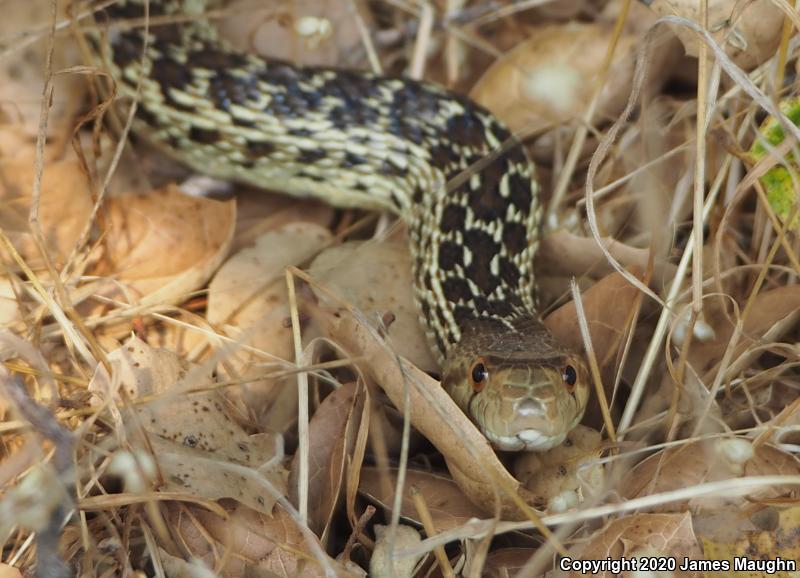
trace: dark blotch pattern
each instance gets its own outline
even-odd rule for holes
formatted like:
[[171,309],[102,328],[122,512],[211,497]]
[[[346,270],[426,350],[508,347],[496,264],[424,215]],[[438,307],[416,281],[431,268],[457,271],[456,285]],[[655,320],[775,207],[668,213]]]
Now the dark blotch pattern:
[[310,137],[314,134],[308,129],[304,128],[291,128],[286,131],[291,135],[298,137]]
[[197,67],[219,72],[244,67],[247,62],[247,58],[242,54],[231,52],[225,52],[208,47],[204,47],[191,53],[188,61],[191,66]]
[[454,271],[457,265],[463,265],[463,248],[455,243],[448,241],[444,241],[439,248],[439,256],[438,263],[440,268],[445,271]]
[[454,277],[450,277],[444,281],[443,286],[444,291],[450,301],[456,302],[461,301],[468,302],[473,296],[466,280]]
[[[130,19],[141,19],[145,17],[145,5],[135,2],[127,2],[121,1],[110,5],[104,8],[104,12],[111,21],[116,21]],[[150,2],[149,7],[149,17],[161,16],[165,14],[164,6],[157,2]]]
[[518,255],[528,247],[527,231],[525,226],[520,223],[514,222],[508,222],[504,224],[503,233],[503,243],[507,249],[508,253],[512,256]]
[[267,141],[251,141],[253,140],[247,142],[247,154],[252,158],[257,159],[262,157],[266,157],[273,153],[276,149],[275,145]]
[[[443,144],[433,145],[430,154],[431,158],[430,163],[438,167],[451,167],[456,165],[459,163],[460,157],[452,148]],[[449,179],[455,176],[460,171],[460,167],[455,170],[449,169],[445,172],[445,177]]]
[[125,68],[135,62],[141,60],[144,43],[141,31],[137,30],[129,30],[120,34],[117,41],[114,46],[113,58],[116,65],[121,68]]
[[463,229],[466,218],[466,209],[460,205],[450,204],[443,210],[440,225],[442,231],[446,233],[451,233],[455,231]]
[[298,177],[303,178],[319,183],[325,182],[325,177],[315,174],[310,173],[306,171],[299,171],[297,174]]
[[326,158],[327,154],[324,150],[320,148],[321,149],[301,149],[297,157],[297,161],[302,164],[313,164],[318,161],[322,159]]
[[500,219],[504,219],[508,200],[501,196],[499,186],[500,181],[493,167],[500,166],[501,163],[495,161],[489,166],[493,169],[485,173],[481,173],[482,179],[482,186],[476,189],[469,189],[469,204],[472,209],[476,219],[487,222],[489,222]]
[[447,123],[447,132],[451,139],[463,145],[480,150],[485,143],[484,126],[478,117],[474,112],[467,112],[464,114],[451,116]]
[[147,124],[152,127],[156,127],[160,124],[158,119],[156,115],[148,109],[144,107],[140,107],[137,111],[137,115],[139,119],[143,121]]
[[527,216],[530,212],[533,200],[531,186],[531,182],[516,173],[509,174],[509,197],[511,201],[523,215]]
[[391,176],[400,177],[405,176],[406,172],[406,169],[397,165],[391,160],[385,160],[382,164],[381,170],[383,174]]
[[247,105],[248,101],[256,100],[259,96],[259,90],[256,80],[252,78],[245,79],[221,69],[209,81],[208,96],[214,103],[217,108],[229,112],[232,104],[243,106]]
[[360,165],[366,164],[370,161],[366,157],[346,151],[342,163],[343,167],[350,168]]
[[513,315],[514,309],[511,302],[506,300],[489,300],[484,311],[489,312],[493,315],[496,315],[502,317],[507,317]]
[[492,238],[489,234],[479,229],[471,229],[464,233],[465,244],[469,247],[473,257],[467,270],[467,274],[472,281],[477,285],[481,292],[487,295],[494,291],[498,283],[497,277],[493,276],[490,270],[490,264],[494,256],[499,253],[500,247]]
[[184,66],[168,58],[164,58],[153,63],[153,69],[151,75],[154,80],[158,82],[165,97],[168,101],[172,101],[170,94],[172,89],[184,90],[192,79],[190,70]]
[[499,257],[499,270],[501,279],[510,286],[514,286],[519,282],[520,276],[520,271],[516,265],[505,257]]
[[459,305],[455,305],[453,312],[453,315],[455,319],[457,324],[461,326],[466,321],[474,318],[475,316],[473,312],[470,308]]
[[215,144],[220,138],[220,134],[218,130],[201,128],[202,127],[192,126],[189,133],[189,136],[191,140],[204,144]]

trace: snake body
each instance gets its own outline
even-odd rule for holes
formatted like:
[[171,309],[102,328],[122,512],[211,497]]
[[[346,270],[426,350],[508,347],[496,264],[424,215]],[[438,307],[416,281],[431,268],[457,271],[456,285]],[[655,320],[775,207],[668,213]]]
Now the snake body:
[[[538,244],[541,209],[533,166],[521,145],[494,116],[465,97],[429,83],[353,71],[297,66],[235,51],[218,39],[214,28],[200,17],[177,23],[111,30],[101,50],[122,94],[134,97],[139,104],[134,130],[199,172],[301,196],[312,196],[338,206],[389,210],[407,222],[414,270],[416,300],[430,341],[442,364],[442,384],[498,449],[545,449],[559,443],[582,416],[588,396],[587,373],[581,360],[556,342],[540,321],[536,303],[533,258]],[[202,12],[202,4],[187,0],[150,0],[149,18]],[[109,22],[145,18],[145,0],[122,0],[105,9]]]

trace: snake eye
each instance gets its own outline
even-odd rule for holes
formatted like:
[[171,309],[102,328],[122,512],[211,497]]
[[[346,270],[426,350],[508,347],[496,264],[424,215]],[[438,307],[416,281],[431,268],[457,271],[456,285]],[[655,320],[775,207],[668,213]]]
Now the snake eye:
[[477,392],[481,391],[485,385],[488,378],[488,372],[483,362],[479,361],[474,363],[470,371],[473,389]]
[[576,369],[571,365],[567,365],[564,370],[562,377],[565,384],[570,388],[574,387],[577,382],[578,377]]

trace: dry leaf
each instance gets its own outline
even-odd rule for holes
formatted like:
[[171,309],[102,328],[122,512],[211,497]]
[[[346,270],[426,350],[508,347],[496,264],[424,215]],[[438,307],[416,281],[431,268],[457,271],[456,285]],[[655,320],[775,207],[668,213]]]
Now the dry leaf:
[[[0,23],[0,36],[3,48],[3,57],[0,63],[0,100],[3,104],[3,123],[8,122],[9,117],[20,124],[29,135],[36,135],[41,112],[42,87],[44,83],[47,52],[46,33],[53,5],[43,0],[33,0],[24,2],[15,2],[12,10],[8,10]],[[55,133],[64,134],[71,130],[75,115],[83,102],[86,83],[85,78],[78,74],[58,74],[54,79],[54,92],[50,99],[49,124],[51,141]],[[60,71],[82,62],[77,45],[69,35],[56,34],[54,38],[53,71]],[[61,23],[71,16],[66,5],[58,3],[56,17]]]
[[[778,511],[777,516],[778,520],[775,528],[756,531],[740,531],[736,539],[725,542],[714,541],[702,535],[704,552],[706,559],[729,561],[729,570],[722,572],[706,572],[706,578],[761,578],[765,576],[774,576],[778,578],[794,578],[797,574],[793,571],[779,571],[780,566],[775,565],[770,572],[766,564],[775,563],[780,559],[791,562],[800,560],[800,507],[792,507]],[[734,561],[737,557],[744,567],[739,567]]]
[[[410,493],[412,487],[416,488],[429,510],[435,527],[439,532],[458,527],[472,519],[484,517],[484,512],[471,504],[453,480],[438,474],[408,469],[406,474],[404,494],[401,506],[401,516],[421,526],[420,520]],[[384,479],[379,469],[374,467],[363,467],[361,473],[359,491],[389,511],[392,509],[397,479],[397,469],[390,469],[388,477]]]
[[[269,514],[277,500],[286,494],[285,472],[280,462],[281,452],[276,452],[275,441],[272,437],[254,437],[247,442],[226,451],[204,451],[193,446],[176,442],[153,435],[149,440],[159,469],[163,476],[163,484],[159,487],[160,491],[184,494],[215,501],[225,498],[231,499],[262,513]],[[230,456],[238,451],[241,455],[238,460]]]
[[[253,326],[258,327],[260,319],[266,314],[272,315],[276,303],[282,301],[286,293],[285,280],[285,270],[288,266],[299,265],[313,257],[331,238],[329,230],[309,223],[290,223],[260,236],[253,247],[246,248],[230,258],[219,270],[209,285],[208,319],[213,324],[227,328],[232,333],[246,332]],[[254,336],[253,340],[258,346],[270,351],[286,349],[279,343]],[[282,309],[283,318],[288,317],[288,309]]]
[[423,330],[413,296],[413,292],[409,290],[413,285],[410,257],[407,242],[351,242],[325,250],[314,260],[309,269],[309,274],[327,290],[362,312],[366,318],[373,321],[373,326],[381,326],[385,314],[390,313],[393,319],[384,332],[395,351],[424,371],[435,372],[438,368]]
[[[273,58],[287,60],[299,65],[314,66],[344,66],[349,59],[352,66],[353,53],[358,51],[362,42],[357,21],[349,5],[333,0],[296,0],[291,5],[271,4],[260,6],[246,0],[237,0],[226,7],[227,16],[220,24],[220,34],[239,49]],[[358,13],[360,18],[368,17],[369,11],[362,10]]]
[[195,388],[214,387],[209,370],[191,366],[171,352],[151,348],[137,338],[131,338],[123,347],[110,353],[108,358],[115,371],[113,380],[101,364],[98,368],[88,388],[102,399],[119,398],[111,383],[123,389],[130,400],[149,395],[155,398],[133,406],[138,418],[130,424],[140,423],[149,434],[146,449],[151,448],[165,483],[163,490],[181,492],[211,499],[232,498],[263,512],[270,512],[276,499],[286,493],[285,474],[282,464],[282,439],[266,434],[249,435],[236,420],[227,401],[219,392],[188,393],[187,384]]
[[[733,461],[724,449],[729,439],[716,439],[695,442],[660,451],[639,463],[626,473],[619,485],[619,492],[628,499],[684,488],[703,483],[740,477],[775,475],[800,475],[800,461],[795,456],[768,445],[753,447],[754,456],[744,463]],[[791,486],[767,486],[755,489],[746,496],[726,497],[703,496],[690,500],[688,506],[695,510],[699,509],[718,508],[722,502],[741,504],[748,500],[761,500],[786,495],[794,490]],[[688,507],[685,502],[672,502],[658,507],[659,511],[683,511]],[[749,445],[749,441],[742,438],[735,438]]]
[[[252,571],[269,571],[281,578],[320,578],[326,576],[315,555],[323,553],[318,541],[313,549],[291,516],[277,505],[269,517],[242,506],[237,506],[226,519],[212,513],[192,507],[171,509],[171,523],[192,555],[199,558],[212,568],[218,568],[228,578],[250,576]],[[325,556],[327,563],[334,568],[337,576],[348,578],[352,576],[335,561]]]
[[233,237],[236,211],[235,203],[185,196],[175,186],[143,195],[128,194],[108,200],[104,257],[93,274],[117,279],[138,298],[139,303],[161,305],[179,302],[204,285],[226,256]]
[[[769,0],[754,0],[744,3],[733,0],[708,0],[708,29],[715,41],[725,48],[726,54],[739,66],[749,70],[764,62],[774,54],[779,44],[784,16],[782,10],[774,3]],[[656,0],[650,5],[654,12],[660,16],[674,15],[683,17],[696,22],[701,23],[700,4],[692,0]],[[695,32],[683,26],[672,26],[673,30],[683,43],[687,54],[696,57],[699,53],[700,40]]]
[[418,532],[409,526],[399,524],[393,537],[389,526],[375,525],[376,543],[370,561],[370,578],[411,578],[416,565],[421,556],[409,557],[393,560],[391,547],[394,546],[394,551],[398,552],[416,545],[422,541]]
[[[800,310],[800,286],[790,285],[761,292],[756,296],[744,321],[741,334],[732,359],[738,360],[737,367],[742,364],[749,365],[750,357],[739,358],[741,354],[758,343],[768,334],[770,341],[780,340],[782,336],[795,327]],[[715,339],[708,341],[694,344],[689,353],[689,361],[695,369],[712,375],[728,347],[734,329],[731,320],[718,311],[712,311],[707,320],[713,328]],[[753,355],[760,356],[762,352],[757,350]]]
[[[592,344],[601,367],[610,361],[616,354],[632,312],[632,306],[641,292],[618,273],[612,273],[594,285],[581,296],[583,307],[589,327]],[[547,317],[544,323],[560,343],[582,352],[584,348],[574,302],[569,302]],[[634,268],[630,273],[641,280],[643,276]]]
[[[50,257],[58,268],[74,248],[85,226],[93,206],[89,182],[79,163],[71,155],[65,159],[56,158],[57,150],[47,147],[43,160],[44,164],[39,210],[40,223]],[[31,233],[28,222],[32,199],[32,187],[35,171],[35,140],[13,127],[0,131],[0,150],[0,199],[3,209],[0,213],[0,226],[32,268],[39,269],[42,265],[42,260]]]
[[222,266],[209,284],[207,318],[221,332],[240,343],[250,345],[262,353],[257,355],[247,350],[232,351],[229,361],[240,377],[248,378],[252,381],[236,392],[263,426],[273,431],[285,432],[296,420],[296,387],[286,387],[287,379],[264,379],[265,369],[253,364],[295,359],[291,325],[286,322],[290,317],[285,274],[286,267],[305,263],[330,241],[331,235],[328,230],[312,223],[297,222],[283,225],[258,237],[254,246],[242,250],[232,257]]
[[[319,536],[323,536],[323,530],[329,525],[340,497],[346,467],[349,463],[360,421],[364,402],[364,390],[352,382],[340,387],[327,396],[315,412],[309,423],[309,472],[308,495],[309,499],[308,512],[308,526]],[[294,505],[299,503],[298,492],[300,453],[297,451],[292,462],[289,479],[290,499]]]
[[189,561],[171,555],[162,548],[158,548],[158,557],[165,574],[166,578],[209,578],[216,577],[212,569],[208,567],[200,561],[196,559]]
[[[537,271],[550,275],[582,277],[587,275],[604,276],[615,272],[593,238],[581,236],[562,229],[543,237],[536,259]],[[602,241],[612,256],[626,268],[637,269],[643,271],[647,270],[650,259],[650,251],[628,245],[621,241],[606,236]],[[676,267],[670,263],[655,263],[652,281],[654,286],[661,287],[672,281],[675,277]]]
[[[685,558],[696,560],[702,557],[692,526],[691,514],[686,513],[681,514],[638,514],[624,517],[613,521],[594,535],[581,553],[579,560],[588,563],[609,558],[617,561],[621,558],[648,557],[674,557],[679,568]],[[685,578],[699,578],[700,574],[695,572],[683,572],[676,570],[670,575]],[[612,572],[605,571],[592,573],[602,578],[614,578]],[[573,570],[569,576],[576,578],[587,575]],[[654,573],[651,568],[650,574]]]
[[11,280],[5,277],[0,277],[0,326],[5,327],[9,327],[20,318],[20,312],[16,293]]
[[13,567],[6,564],[0,563],[0,578],[22,578],[22,573],[18,569]]
[[[528,39],[503,56],[490,67],[470,92],[472,99],[490,110],[508,125],[513,132],[536,131],[583,116],[592,97],[609,41],[612,36],[612,27],[608,25],[570,22],[565,24],[540,27],[529,34]],[[633,48],[637,40],[634,35],[622,35],[609,77],[611,81],[603,88],[597,114],[612,117],[620,112],[627,98],[633,73]]]
[[241,250],[255,245],[260,236],[289,224],[299,222],[312,223],[329,230],[334,222],[335,210],[330,204],[318,203],[308,199],[299,199],[283,194],[273,194],[266,191],[245,189],[237,192],[237,222],[232,254],[236,254]]
[[486,578],[507,578],[511,576],[515,576],[525,565],[537,550],[530,548],[500,548],[489,553],[486,558],[481,575]]

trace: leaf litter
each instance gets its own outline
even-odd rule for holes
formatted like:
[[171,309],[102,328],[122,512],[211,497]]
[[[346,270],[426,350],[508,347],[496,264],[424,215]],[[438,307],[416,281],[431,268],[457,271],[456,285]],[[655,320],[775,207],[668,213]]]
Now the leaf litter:
[[[561,576],[555,553],[577,560],[664,556],[695,559],[797,559],[798,409],[796,353],[798,306],[794,187],[793,99],[782,102],[783,117],[768,98],[796,65],[798,18],[781,3],[710,0],[707,18],[692,1],[655,1],[651,9],[624,1],[559,7],[489,6],[456,2],[428,26],[426,12],[395,3],[344,8],[334,3],[263,9],[255,18],[243,1],[228,6],[222,29],[245,48],[296,61],[416,73],[470,93],[527,138],[550,206],[538,262],[546,322],[559,339],[582,352],[591,343],[594,398],[583,425],[551,453],[498,456],[439,387],[413,302],[403,226],[389,228],[365,214],[233,187],[233,199],[188,198],[171,184],[140,188],[117,177],[98,206],[99,178],[113,166],[114,125],[71,135],[92,94],[81,71],[73,24],[89,25],[82,12],[54,14],[60,71],[47,126],[37,124],[50,7],[41,1],[0,27],[5,40],[4,101],[19,108],[0,126],[0,351],[8,380],[20,377],[46,413],[23,420],[17,403],[0,395],[4,523],[0,575],[29,572],[50,553],[95,575],[127,575],[135,571],[170,576],[395,576]],[[76,477],[31,466],[50,463],[63,447],[53,423],[71,430],[76,440]],[[119,158],[119,173],[132,181],[164,155],[136,143]],[[49,514],[62,505],[71,513],[57,549],[40,539],[52,530]],[[297,292],[286,291],[286,267],[295,278]],[[307,428],[298,401],[307,399],[310,416]],[[47,134],[49,144],[37,154],[36,138]],[[697,132],[697,118],[707,118],[708,131]],[[30,193],[42,168],[41,190]],[[34,501],[37,492],[57,499]]]

